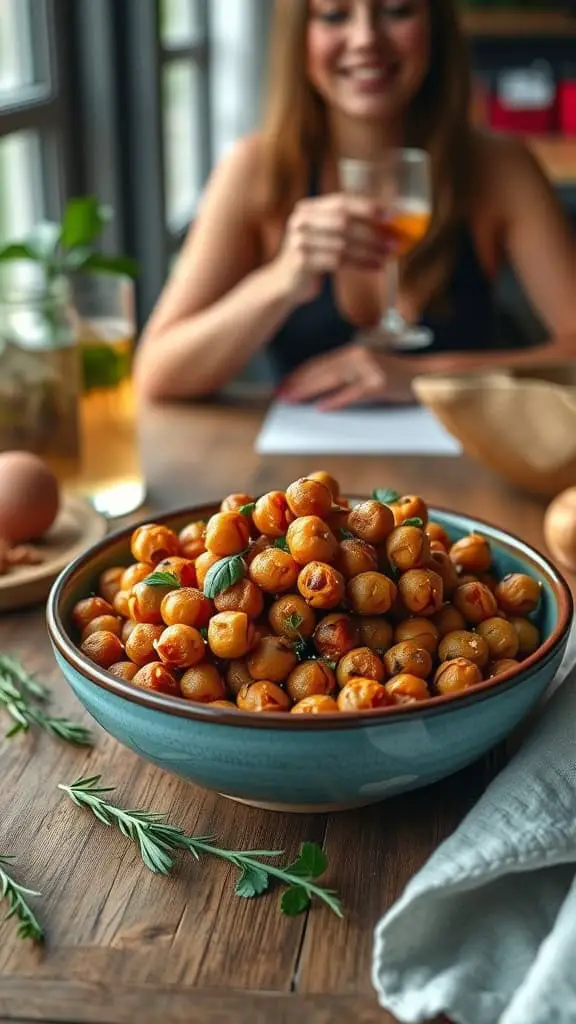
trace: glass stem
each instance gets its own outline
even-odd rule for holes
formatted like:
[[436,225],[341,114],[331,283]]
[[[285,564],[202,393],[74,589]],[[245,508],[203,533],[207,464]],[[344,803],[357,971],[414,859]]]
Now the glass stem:
[[406,328],[406,322],[398,310],[397,305],[398,300],[400,279],[399,262],[397,258],[390,257],[387,262],[386,267],[386,298],[387,308],[382,317],[380,323],[380,327],[388,333],[401,334]]

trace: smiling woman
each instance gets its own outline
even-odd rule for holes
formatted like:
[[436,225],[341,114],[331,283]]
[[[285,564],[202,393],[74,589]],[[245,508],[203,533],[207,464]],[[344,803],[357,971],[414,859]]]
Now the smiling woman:
[[[269,100],[261,131],[243,139],[212,174],[201,210],[175,270],[147,326],[137,359],[137,384],[148,397],[198,397],[213,392],[233,378],[257,352],[267,349],[285,398],[294,401],[318,400],[325,409],[360,402],[406,400],[414,373],[474,365],[522,362],[526,354],[507,352],[499,333],[493,298],[493,279],[505,259],[512,263],[530,299],[552,335],[567,335],[576,325],[576,246],[573,234],[540,167],[521,143],[480,133],[469,122],[470,76],[454,0],[276,0],[271,48]],[[432,214],[427,234],[406,255],[390,227],[395,195],[347,193],[338,174],[343,156],[378,167],[406,148],[426,153],[431,171]],[[409,322],[424,324],[434,336],[425,355],[409,356],[383,351],[379,330],[384,274],[397,258],[400,263],[399,311]],[[543,359],[575,354],[558,342],[541,348]]]

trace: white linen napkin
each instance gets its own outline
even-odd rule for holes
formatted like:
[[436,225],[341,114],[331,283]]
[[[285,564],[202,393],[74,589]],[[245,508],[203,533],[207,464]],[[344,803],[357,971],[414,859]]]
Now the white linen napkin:
[[576,1024],[576,634],[574,630],[556,680],[553,696],[518,752],[489,788],[452,836],[439,847],[376,928],[372,978],[381,1005],[407,1024],[428,1021],[442,1012],[457,1024]]

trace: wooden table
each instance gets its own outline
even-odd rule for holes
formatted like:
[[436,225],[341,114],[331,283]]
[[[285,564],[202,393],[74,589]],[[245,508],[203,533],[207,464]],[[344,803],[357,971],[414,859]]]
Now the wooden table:
[[[390,1024],[392,1018],[379,1009],[369,980],[374,925],[440,841],[454,828],[493,774],[497,758],[490,758],[440,785],[366,809],[327,816],[285,816],[242,807],[180,781],[148,765],[98,730],[96,750],[86,755],[41,736],[0,740],[0,850],[16,853],[20,878],[45,894],[35,903],[49,935],[44,952],[16,939],[13,921],[0,926],[0,1021],[89,1022],[93,1024],[260,1024],[267,1021],[288,1024]],[[312,469],[325,467],[339,478],[344,492],[366,493],[378,484],[423,494],[427,500],[476,514],[519,533],[542,548],[541,503],[517,493],[464,458],[260,458],[252,449],[262,413],[254,409],[208,406],[148,409],[143,420],[144,460],[150,485],[149,512],[217,498],[235,490],[256,493],[283,486]],[[125,806],[153,807],[200,834],[217,834],[225,845],[296,851],[303,838],[322,842],[331,863],[326,881],[339,890],[348,913],[343,921],[317,906],[307,916],[289,920],[280,916],[275,893],[252,902],[235,898],[230,873],[222,863],[184,861],[172,878],[156,877],[143,868],[130,843],[73,806],[57,789],[57,783],[98,772],[117,789],[117,799]],[[40,609],[0,618],[0,650],[11,651],[55,689],[60,708],[77,715],[82,713],[54,665]]]

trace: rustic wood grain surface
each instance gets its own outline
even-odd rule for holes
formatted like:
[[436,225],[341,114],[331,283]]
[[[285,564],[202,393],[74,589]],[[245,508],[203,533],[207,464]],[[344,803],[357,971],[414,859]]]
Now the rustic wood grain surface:
[[[392,1024],[392,1017],[379,1010],[370,981],[373,930],[377,920],[432,851],[456,825],[487,783],[499,760],[493,757],[434,787],[366,809],[327,816],[285,816],[244,807],[191,786],[147,764],[96,728],[97,746],[86,754],[40,736],[0,739],[0,850],[16,854],[19,876],[43,894],[34,904],[49,933],[44,950],[17,940],[13,921],[0,924],[0,1021],[120,1024],[167,1022],[256,1024],[272,1021],[282,1024]],[[339,477],[344,492],[363,493],[380,484],[423,494],[428,501],[487,518],[543,549],[541,502],[515,492],[465,458],[260,458],[252,446],[263,414],[257,409],[207,404],[199,407],[160,407],[143,411],[142,428],[144,467],[150,487],[145,514],[218,498],[231,491],[263,492],[320,467]],[[221,862],[183,860],[171,878],[155,877],[145,869],[128,841],[74,806],[58,791],[57,784],[101,772],[123,805],[159,809],[191,831],[218,835],[224,844],[295,852],[304,838],[322,843],[331,862],[326,881],[339,890],[348,912],[344,922],[318,906],[302,918],[280,917],[276,893],[250,902],[234,897],[231,871]],[[62,711],[82,717],[82,711],[54,665],[45,628],[43,608],[0,617],[0,650],[12,652],[53,688]]]

